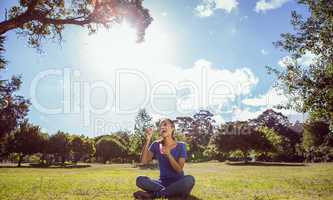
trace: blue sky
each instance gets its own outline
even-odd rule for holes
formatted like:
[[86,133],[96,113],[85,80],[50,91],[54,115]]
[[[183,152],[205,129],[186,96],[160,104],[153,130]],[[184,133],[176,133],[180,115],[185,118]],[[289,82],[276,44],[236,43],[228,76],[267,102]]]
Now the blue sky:
[[[67,26],[63,36],[65,41],[60,45],[52,40],[43,42],[44,53],[40,54],[34,49],[28,47],[25,38],[18,38],[14,31],[7,33],[5,58],[9,61],[7,69],[2,76],[8,77],[14,74],[23,74],[23,85],[20,93],[32,100],[31,110],[28,116],[31,122],[39,125],[46,131],[52,134],[58,130],[93,136],[121,129],[132,129],[135,115],[139,108],[145,107],[155,119],[162,117],[172,117],[190,115],[201,108],[210,109],[215,115],[217,121],[244,120],[254,117],[264,110],[284,101],[285,97],[271,87],[276,78],[267,74],[266,65],[284,69],[281,60],[287,58],[285,53],[275,48],[272,43],[280,38],[281,33],[293,31],[289,22],[291,10],[295,10],[304,15],[308,15],[307,8],[290,0],[249,0],[245,1],[235,0],[145,0],[144,5],[149,8],[154,19],[146,34],[146,42],[139,44],[135,44],[135,32],[125,24],[113,27],[109,30],[101,29],[97,35],[89,36],[84,28]],[[1,20],[3,20],[4,10],[12,5],[13,1],[0,1]],[[303,119],[303,115],[284,110],[281,111],[293,119]],[[301,59],[305,63],[310,61],[311,54]]]

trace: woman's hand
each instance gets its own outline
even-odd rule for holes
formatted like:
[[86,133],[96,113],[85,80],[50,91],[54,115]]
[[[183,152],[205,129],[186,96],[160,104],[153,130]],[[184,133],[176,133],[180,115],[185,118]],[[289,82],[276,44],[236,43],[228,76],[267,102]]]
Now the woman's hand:
[[153,135],[153,129],[151,128],[147,128],[146,131],[146,140],[151,140],[151,139]]
[[172,144],[174,145],[166,146],[160,146],[161,150],[161,153],[167,156],[171,154],[171,148],[172,150],[175,146],[176,147],[177,144]]
[[170,145],[172,146],[164,147],[164,145],[161,149],[162,152],[161,153],[167,157],[172,167],[176,172],[181,173],[183,170],[184,165],[185,161],[185,159],[181,157],[178,160],[178,161],[175,159],[171,153],[171,149],[175,147],[175,145]]
[[161,148],[162,152],[162,154],[167,155],[169,155],[171,151],[171,148],[170,147],[162,146],[162,150]]

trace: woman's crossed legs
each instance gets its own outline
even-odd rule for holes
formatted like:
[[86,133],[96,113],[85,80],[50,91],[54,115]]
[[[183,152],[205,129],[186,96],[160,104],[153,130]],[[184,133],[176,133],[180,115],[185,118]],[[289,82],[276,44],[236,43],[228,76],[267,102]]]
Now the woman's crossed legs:
[[155,198],[164,197],[170,197],[177,196],[184,197],[190,194],[191,191],[195,183],[195,180],[193,176],[189,175],[185,175],[185,176],[178,180],[165,187],[160,180],[153,180],[146,176],[141,176],[137,177],[136,181],[136,185],[140,188],[150,193],[151,197]]

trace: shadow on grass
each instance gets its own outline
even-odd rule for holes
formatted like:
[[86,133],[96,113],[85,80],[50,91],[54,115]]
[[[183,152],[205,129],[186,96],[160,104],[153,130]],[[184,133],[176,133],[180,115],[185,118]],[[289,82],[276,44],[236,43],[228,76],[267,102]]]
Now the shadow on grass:
[[63,165],[59,164],[55,165],[48,165],[34,164],[30,164],[28,165],[23,165],[19,167],[16,165],[0,165],[0,168],[43,168],[48,169],[67,168],[84,168],[91,167],[91,165],[86,164],[82,165],[84,164],[77,165],[73,164],[67,164]]
[[289,163],[273,162],[226,162],[227,165],[238,166],[289,166],[293,167],[306,166],[308,166],[303,163]]

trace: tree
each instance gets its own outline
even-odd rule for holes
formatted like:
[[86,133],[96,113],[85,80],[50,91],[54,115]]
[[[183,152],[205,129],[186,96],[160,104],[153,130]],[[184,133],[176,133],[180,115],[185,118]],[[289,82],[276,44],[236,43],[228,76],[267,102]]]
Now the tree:
[[20,124],[19,128],[15,130],[8,140],[8,147],[7,151],[10,153],[16,153],[19,155],[18,166],[19,168],[21,165],[21,163],[23,159],[26,155],[31,155],[35,153],[42,152],[42,147],[44,139],[40,132],[40,127],[28,123],[28,121],[24,121],[24,122]]
[[180,131],[187,136],[187,142],[189,143],[190,149],[189,147],[189,151],[190,159],[193,155],[195,159],[202,159],[204,156],[204,151],[207,147],[211,137],[212,136],[214,132],[214,128],[213,123],[216,122],[212,119],[213,115],[210,111],[206,110],[199,110],[198,112],[193,115],[193,117],[177,117],[176,119],[176,123],[178,127],[179,132]]
[[216,121],[212,119],[213,115],[210,111],[206,110],[200,110],[200,111],[196,113],[193,115],[193,119],[194,119],[192,127],[193,127],[193,135],[197,136],[197,138],[201,144],[205,146],[206,145],[208,144],[211,136],[212,136],[214,129],[213,123]]
[[115,138],[117,140],[123,145],[127,147],[128,147],[128,146],[130,143],[130,137],[129,132],[125,131],[118,131],[116,132],[111,134],[111,136]]
[[137,37],[138,42],[143,41],[146,29],[152,21],[152,18],[149,13],[148,9],[144,8],[142,4],[143,0],[74,0],[70,1],[60,0],[49,0],[45,1],[37,0],[20,0],[18,5],[11,7],[6,14],[6,19],[0,23],[0,36],[11,30],[18,29],[17,33],[27,37],[29,45],[39,48],[42,40],[51,38],[54,39],[62,40],[62,33],[66,25],[86,26],[90,33],[94,33],[100,25],[107,28],[111,27],[113,24],[120,23],[125,20],[137,29]]
[[114,138],[110,136],[104,136],[97,141],[96,146],[96,156],[97,160],[101,160],[104,163],[113,159],[115,159],[122,158],[126,152],[126,148],[118,141]]
[[83,140],[83,150],[84,154],[83,154],[82,158],[84,161],[88,161],[91,162],[91,160],[94,156],[96,151],[95,149],[95,145],[94,140],[91,139],[87,137]]
[[91,158],[94,152],[94,146],[92,142],[89,138],[84,137],[83,135],[79,136],[77,135],[73,135],[71,140],[70,143],[70,147],[72,155],[72,161],[75,163],[79,162],[78,161]]
[[279,134],[279,132],[278,132],[272,128],[270,128],[266,126],[262,126],[262,127],[257,128],[258,132],[265,138],[269,141],[272,146],[272,147],[271,151],[267,152],[261,152],[258,159],[261,159],[266,161],[271,160],[275,160],[281,153],[282,155],[284,150],[283,147],[284,137]]
[[[268,67],[270,73],[273,72],[278,78],[277,87],[281,88],[286,94],[289,99],[288,103],[282,107],[295,109],[301,112],[308,112],[313,120],[325,120],[329,122],[333,131],[333,38],[333,1],[303,0],[298,0],[299,3],[309,6],[310,15],[306,20],[299,14],[293,11],[291,22],[294,28],[295,33],[285,33],[281,34],[282,39],[274,43],[276,47],[289,53],[290,60],[285,63],[287,69],[283,70],[279,70]],[[314,59],[312,63],[308,67],[298,61],[305,54],[313,55]]]
[[127,161],[135,160],[139,159],[139,152],[134,148],[138,142],[136,141],[137,137],[135,135],[131,135],[128,131],[118,131],[116,132],[111,134],[111,138],[112,137],[116,140],[125,148],[125,152],[123,156],[123,160],[124,159]]
[[[2,143],[1,141],[13,130],[21,123],[23,122],[28,112],[28,108],[30,104],[28,100],[23,98],[23,96],[17,95],[16,92],[20,89],[22,82],[20,76],[12,76],[10,80],[4,80],[0,75],[0,144]],[[2,56],[4,49],[3,45],[4,37],[0,36],[0,72],[5,69],[6,63]]]
[[304,150],[304,155],[307,161],[315,162],[322,161],[332,161],[333,159],[333,135],[330,131],[329,128],[329,124],[325,121],[313,121],[309,120],[304,124],[303,143],[302,143]]
[[69,135],[64,133],[65,132],[58,131],[57,133],[51,136],[50,136],[48,144],[48,153],[52,154],[56,157],[61,159],[62,164],[64,164],[67,159],[69,158],[70,150],[70,140]]
[[225,124],[218,130],[217,134],[214,135],[211,140],[211,144],[215,145],[218,151],[228,153],[232,151],[236,151],[238,150],[242,152],[243,158],[246,163],[250,151],[253,150],[260,152],[264,152],[273,151],[273,147],[271,143],[264,137],[253,127],[246,121],[238,121],[236,122],[229,122]]
[[330,136],[329,131],[329,124],[328,124],[324,121],[318,121],[312,122],[310,120],[307,124],[306,122],[304,126],[303,141],[303,146],[305,150],[307,150],[314,146],[318,147],[324,143],[325,139]]
[[49,155],[49,137],[48,133],[44,133],[42,132],[39,134],[41,134],[43,138],[41,146],[41,150],[40,154],[41,152],[40,163],[41,165],[45,165],[46,163],[46,167],[47,166],[51,164],[51,161]]
[[192,124],[193,124],[194,119],[191,117],[176,117],[176,122],[178,131],[182,133],[186,136],[190,136],[192,134],[193,130]]
[[146,110],[145,108],[139,110],[137,115],[135,119],[134,131],[134,135],[133,142],[135,142],[134,147],[135,152],[140,152],[145,142],[145,132],[147,128],[152,127],[153,127],[152,117],[150,116]]
[[75,163],[76,163],[81,160],[81,159],[84,155],[85,154],[83,146],[84,145],[84,141],[81,137],[77,136],[73,136],[70,142],[70,146],[73,157],[74,158],[72,158]]
[[273,109],[269,109],[260,114],[256,119],[250,120],[250,124],[260,129],[260,127],[266,127],[273,130],[281,136],[282,142],[279,144],[283,147],[279,147],[284,151],[278,151],[279,156],[275,157],[280,161],[294,161],[295,159],[299,159],[297,153],[297,146],[301,143],[302,133],[295,130],[294,129],[286,116],[279,112],[275,112]]
[[256,118],[252,120],[249,122],[255,124],[256,127],[265,126],[269,128],[273,129],[283,136],[287,138],[291,142],[292,146],[301,141],[301,132],[295,131],[292,127],[292,125],[289,120],[287,116],[283,115],[281,112],[277,112],[272,109],[268,109],[265,111]]

